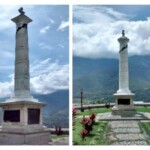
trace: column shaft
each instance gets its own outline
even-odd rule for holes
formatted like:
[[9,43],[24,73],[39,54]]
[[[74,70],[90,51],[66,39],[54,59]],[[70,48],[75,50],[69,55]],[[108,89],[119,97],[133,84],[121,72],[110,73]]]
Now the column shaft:
[[29,73],[29,62],[28,45],[28,39],[27,24],[23,23],[25,24],[21,23],[23,24],[16,24],[16,48],[15,65],[15,95],[16,97],[29,96],[30,94],[30,83],[29,78],[30,80]]
[[[119,63],[119,90],[124,91],[128,91],[129,89],[129,80],[128,65],[128,51],[126,47],[124,50],[120,52]],[[120,46],[120,50],[121,49],[125,46],[121,44]]]

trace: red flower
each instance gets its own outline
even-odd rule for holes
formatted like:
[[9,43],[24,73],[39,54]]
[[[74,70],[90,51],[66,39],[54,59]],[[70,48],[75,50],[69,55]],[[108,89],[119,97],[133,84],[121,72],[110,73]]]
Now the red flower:
[[75,118],[77,112],[76,108],[73,108],[72,113],[73,111],[73,117]]
[[87,135],[88,133],[89,132],[85,129],[84,128],[81,132],[81,135]]
[[89,122],[89,118],[86,118],[84,115],[81,122],[81,124],[85,125],[87,122]]
[[84,141],[86,140],[85,137],[88,133],[89,132],[85,129],[83,129],[80,134],[83,142]]
[[90,116],[90,118],[93,122],[95,118],[96,117],[94,113]]
[[76,108],[73,108],[72,112],[75,113],[77,112]]

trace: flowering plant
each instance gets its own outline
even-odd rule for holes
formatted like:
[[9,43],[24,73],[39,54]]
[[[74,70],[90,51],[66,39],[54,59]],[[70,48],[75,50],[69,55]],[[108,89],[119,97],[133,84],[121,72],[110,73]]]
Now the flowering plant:
[[84,115],[81,121],[81,125],[82,124],[84,128],[81,132],[80,134],[83,141],[85,141],[85,136],[89,134],[90,132],[91,130],[92,132],[94,121],[95,123],[95,119],[96,115],[93,113],[89,116],[91,117],[85,117]]
[[85,116],[83,116],[82,122],[81,122],[84,128],[85,129],[86,129],[88,133],[92,130],[92,124],[93,126],[92,121],[90,118],[85,118]]
[[90,117],[90,120],[91,118],[93,125],[95,122],[95,120],[96,116],[93,112]]
[[62,128],[59,126],[55,126],[55,131],[57,135],[62,135],[63,133]]
[[83,142],[84,141],[86,140],[85,137],[88,133],[89,132],[85,129],[83,129],[80,134]]
[[73,114],[73,118],[75,118],[77,112],[76,108],[73,108],[72,112]]

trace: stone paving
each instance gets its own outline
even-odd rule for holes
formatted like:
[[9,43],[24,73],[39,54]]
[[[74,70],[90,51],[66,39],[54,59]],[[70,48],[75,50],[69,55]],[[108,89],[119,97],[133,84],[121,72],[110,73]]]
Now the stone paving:
[[107,135],[108,139],[111,141],[112,145],[150,145],[150,142],[148,136],[142,130],[140,127],[140,122],[150,122],[150,113],[143,113],[139,112],[132,116],[128,116],[114,115],[110,112],[106,113],[102,113],[97,115],[96,120],[99,121],[108,121],[108,123],[110,130],[108,134]]
[[111,145],[147,145],[147,142],[145,141],[125,141],[121,142],[115,142]]
[[112,131],[115,133],[140,133],[141,132],[139,128],[116,128]]
[[116,120],[148,120],[149,119],[150,121],[150,113],[145,113],[139,112],[141,113],[136,113],[136,114],[132,116],[128,116],[114,115],[110,112],[106,112],[108,113],[102,113],[98,114],[96,119],[99,120],[108,121],[113,120],[111,121]]
[[108,124],[110,128],[110,132],[108,133],[108,137],[109,139],[112,143],[112,145],[148,145],[148,140],[146,136],[141,130],[139,125],[139,121],[133,121],[129,120],[123,121],[125,120],[122,120],[118,121],[109,121]]

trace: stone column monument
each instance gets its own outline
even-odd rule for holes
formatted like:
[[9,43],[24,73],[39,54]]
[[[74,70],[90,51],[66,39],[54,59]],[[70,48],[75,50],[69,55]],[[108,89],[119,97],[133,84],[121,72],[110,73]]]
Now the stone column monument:
[[28,38],[28,32],[27,27],[28,23],[32,22],[32,20],[28,17],[25,14],[22,7],[19,9],[20,15],[12,19],[11,19],[16,25],[16,40],[15,61],[15,75],[14,79],[15,83],[14,90],[14,95],[10,98],[0,104],[2,108],[3,112],[3,117],[2,124],[0,132],[0,144],[3,145],[16,145],[27,144],[31,145],[48,144],[48,143],[50,139],[50,132],[43,126],[42,119],[42,109],[45,105],[45,104],[38,101],[38,99],[34,99],[30,94],[30,85],[29,64],[29,59]]
[[132,98],[134,95],[129,89],[129,79],[128,62],[128,45],[129,39],[125,36],[125,32],[123,29],[122,33],[122,37],[119,38],[118,41],[120,45],[119,58],[119,90],[114,94],[116,101],[115,100],[115,105],[112,109],[113,114],[127,113],[130,114],[135,110],[133,103]]

